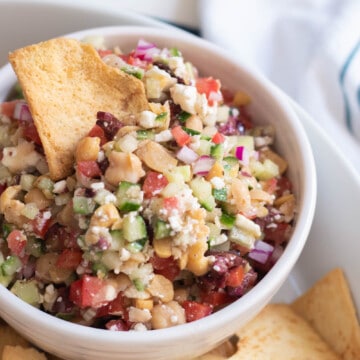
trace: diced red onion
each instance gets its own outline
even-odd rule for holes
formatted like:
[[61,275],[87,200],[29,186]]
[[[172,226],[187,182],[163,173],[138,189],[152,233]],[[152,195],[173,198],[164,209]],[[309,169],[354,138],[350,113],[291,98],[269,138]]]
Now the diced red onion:
[[243,159],[245,148],[244,146],[238,146],[237,148],[236,146],[235,155],[239,160],[243,160]]
[[274,250],[273,246],[263,241],[259,240],[255,242],[255,247],[249,252],[248,257],[262,264],[265,264],[268,260],[272,254]]
[[278,245],[277,247],[276,245],[272,253],[270,258],[270,262],[272,265],[276,263],[283,253],[284,252],[284,248],[282,246]]
[[194,162],[192,166],[194,175],[195,174],[203,176],[208,174],[213,165],[214,165],[215,159],[209,156],[205,155],[203,155]]
[[140,39],[134,52],[134,57],[140,58],[142,60],[152,60],[154,56],[160,53],[160,51],[156,46],[155,44],[146,41],[142,39]]
[[27,104],[21,101],[20,101],[15,104],[15,105],[13,117],[18,120],[22,121],[27,122],[33,121],[32,116],[30,112],[29,108]]
[[190,164],[196,161],[199,157],[197,153],[185,145],[181,147],[181,148],[177,153],[176,155],[177,159],[185,163],[186,164]]
[[235,152],[235,156],[240,160],[243,165],[248,165],[249,161],[249,153],[245,146],[237,146]]

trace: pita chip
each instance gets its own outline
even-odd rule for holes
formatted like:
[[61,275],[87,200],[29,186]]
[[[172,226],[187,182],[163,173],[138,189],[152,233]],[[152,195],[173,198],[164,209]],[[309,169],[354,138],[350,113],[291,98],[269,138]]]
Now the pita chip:
[[131,113],[135,114],[148,108],[148,104],[143,83],[138,79],[116,68],[106,65],[101,59],[94,47],[73,39],[63,38],[57,38],[19,49],[9,54],[9,60],[17,76],[27,101],[37,130],[43,145],[49,168],[51,179],[57,180],[69,175],[73,170],[75,148],[79,140],[88,134],[96,122],[96,115],[98,111],[108,112],[120,119],[126,114]]
[[292,303],[292,308],[310,324],[332,348],[335,352],[345,360],[360,360],[360,328],[350,290],[342,270],[337,268],[330,272],[317,282],[304,294]]
[[298,315],[287,304],[269,304],[249,323],[237,334],[240,339],[238,345],[238,351],[228,360],[314,360],[341,360],[311,327],[307,322]]
[[30,345],[28,341],[23,338],[20,334],[7,325],[1,325],[0,328],[0,355],[2,354],[4,349],[6,345],[10,345],[14,346],[18,345],[22,347],[29,347]]
[[12,346],[8,345],[4,348],[2,356],[2,360],[47,360],[47,358],[44,353],[42,353],[33,348],[24,348],[20,346]]

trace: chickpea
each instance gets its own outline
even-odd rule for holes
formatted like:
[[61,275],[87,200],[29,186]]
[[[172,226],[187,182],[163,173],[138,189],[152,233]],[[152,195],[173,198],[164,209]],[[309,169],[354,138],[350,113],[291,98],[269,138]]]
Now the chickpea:
[[96,137],[89,137],[89,136],[80,140],[77,146],[75,156],[76,162],[83,161],[96,161],[100,150],[100,138]]
[[72,269],[62,269],[56,266],[59,255],[55,253],[48,253],[41,256],[37,259],[36,266],[36,271],[35,269],[36,276],[44,282],[61,283],[68,279],[72,272]]
[[151,281],[147,289],[150,293],[153,296],[159,299],[163,302],[168,302],[172,300],[174,296],[174,291],[172,282],[162,275],[156,274],[155,274],[153,279]]
[[116,186],[118,185],[120,181],[127,181],[137,183],[145,174],[144,169],[143,171],[141,160],[135,155],[131,153],[126,153],[114,151],[111,151],[109,155],[108,154],[109,166],[105,173],[105,178],[111,185]]
[[184,310],[178,302],[174,301],[169,302],[164,304],[159,304],[155,305],[151,311],[152,315],[151,323],[153,329],[158,329],[165,328],[185,323],[186,321],[185,314]]
[[42,210],[48,207],[52,204],[51,200],[45,197],[45,196],[41,190],[37,188],[33,188],[24,196],[25,203],[35,203],[38,209]]

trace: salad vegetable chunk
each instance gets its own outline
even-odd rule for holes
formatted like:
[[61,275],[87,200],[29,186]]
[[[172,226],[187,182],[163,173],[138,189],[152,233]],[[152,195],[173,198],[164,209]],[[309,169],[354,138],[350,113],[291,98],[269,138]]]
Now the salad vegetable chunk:
[[71,175],[55,181],[50,176],[41,141],[27,103],[19,88],[16,96],[0,105],[0,283],[25,301],[59,318],[90,326],[117,331],[160,329],[200,319],[235,301],[256,285],[280,257],[291,235],[296,205],[290,182],[286,175],[287,163],[273,148],[275,132],[271,126],[257,125],[249,107],[252,100],[239,83],[238,89],[226,89],[215,74],[200,74],[195,66],[183,58],[180,49],[160,47],[141,39],[133,51],[124,54],[118,47],[111,49],[99,46],[98,53],[104,62],[142,80],[148,101],[148,110],[118,118],[98,108],[95,127],[78,143],[74,157],[74,169]]

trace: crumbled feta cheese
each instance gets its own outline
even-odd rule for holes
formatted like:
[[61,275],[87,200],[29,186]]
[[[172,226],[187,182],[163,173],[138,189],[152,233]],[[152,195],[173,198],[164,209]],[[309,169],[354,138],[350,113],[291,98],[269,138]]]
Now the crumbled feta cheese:
[[133,322],[142,323],[146,322],[150,320],[151,320],[152,316],[149,310],[147,309],[140,309],[130,305],[128,313],[129,317],[129,321]]
[[148,330],[146,326],[144,324],[140,323],[136,323],[133,327],[132,330],[137,331],[146,331]]
[[53,193],[59,194],[65,191],[67,186],[66,184],[66,180],[62,180],[60,181],[59,181],[55,183],[54,182]]
[[139,125],[146,129],[154,128],[155,126],[155,120],[157,116],[158,115],[153,112],[148,110],[145,110],[140,113],[138,121]]
[[224,180],[222,178],[218,177],[213,177],[210,181],[214,188],[218,190],[224,188],[225,184]]
[[171,97],[176,104],[180,105],[181,108],[185,111],[192,114],[196,114],[196,110],[195,108],[197,101],[198,94],[195,86],[186,85],[180,84],[175,84],[174,86],[170,88]]
[[172,78],[166,71],[160,69],[156,66],[153,66],[150,70],[146,71],[145,76],[145,83],[146,91],[148,98],[153,99],[159,98],[162,92],[168,90],[169,87],[176,83],[176,79]]
[[173,136],[170,130],[168,129],[163,131],[162,131],[159,133],[155,134],[155,136],[154,140],[157,142],[165,142],[169,141],[173,139]]

